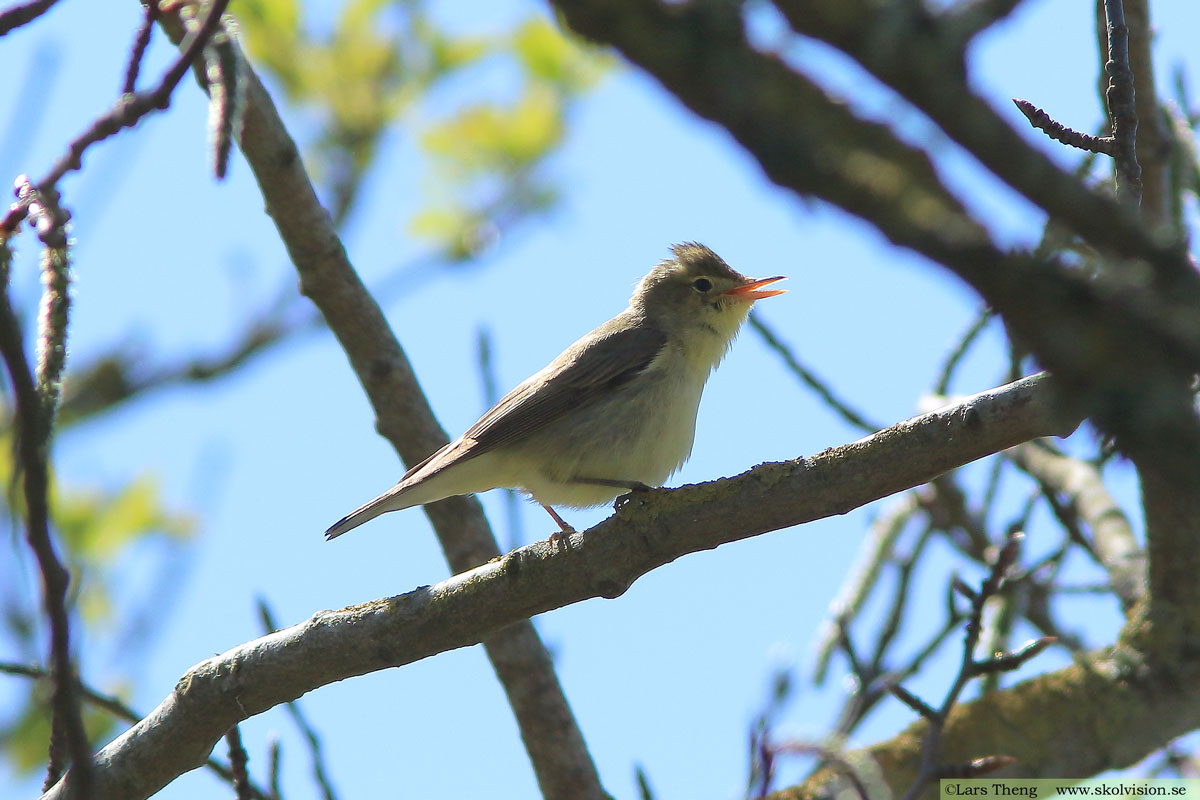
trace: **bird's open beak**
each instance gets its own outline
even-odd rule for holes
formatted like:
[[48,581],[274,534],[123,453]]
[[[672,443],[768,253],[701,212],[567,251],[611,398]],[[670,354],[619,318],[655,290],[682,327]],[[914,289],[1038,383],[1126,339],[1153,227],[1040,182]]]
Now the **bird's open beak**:
[[786,275],[760,279],[752,279],[746,283],[721,293],[739,300],[752,301],[783,294],[787,290],[781,289],[764,290],[760,288],[784,279]]

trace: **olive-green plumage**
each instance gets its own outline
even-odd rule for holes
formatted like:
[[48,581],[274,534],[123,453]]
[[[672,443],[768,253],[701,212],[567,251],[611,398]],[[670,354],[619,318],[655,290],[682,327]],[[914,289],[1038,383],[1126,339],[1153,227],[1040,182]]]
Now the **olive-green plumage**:
[[519,489],[544,506],[591,507],[606,503],[633,487],[660,485],[683,464],[692,451],[699,400],[707,378],[726,353],[755,300],[782,292],[758,288],[781,278],[750,279],[733,270],[711,250],[699,244],[687,243],[673,246],[673,258],[660,263],[638,283],[627,309],[571,345],[547,366],[515,388],[463,435],[412,468],[392,489],[341,519],[326,531],[331,539],[381,514],[454,496],[501,487]]

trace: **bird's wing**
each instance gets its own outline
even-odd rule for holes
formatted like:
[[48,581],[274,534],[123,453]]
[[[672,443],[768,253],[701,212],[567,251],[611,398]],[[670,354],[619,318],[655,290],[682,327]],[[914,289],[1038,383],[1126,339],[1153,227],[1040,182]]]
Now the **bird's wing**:
[[461,437],[474,440],[480,454],[520,439],[557,420],[566,412],[589,405],[629,382],[648,368],[666,345],[666,336],[659,330],[638,327],[615,330],[577,350],[573,347],[549,367],[520,385],[502,399]]
[[618,329],[606,334],[602,328],[597,331],[602,337],[583,346],[578,343],[566,351],[548,367],[516,387],[480,418],[466,433],[409,470],[400,483],[421,473],[421,478],[426,478],[451,463],[459,463],[520,439],[558,419],[567,411],[588,405],[628,382],[647,368],[661,352],[666,343],[666,335],[659,331],[641,328]]

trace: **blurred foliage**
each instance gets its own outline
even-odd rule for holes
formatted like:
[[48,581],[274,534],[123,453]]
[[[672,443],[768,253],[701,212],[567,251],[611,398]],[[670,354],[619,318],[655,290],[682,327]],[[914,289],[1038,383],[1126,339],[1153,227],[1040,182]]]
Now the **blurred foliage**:
[[[426,194],[409,225],[413,233],[432,242],[439,260],[468,260],[505,229],[553,206],[559,197],[547,163],[563,142],[572,104],[604,75],[612,60],[573,41],[546,17],[531,15],[502,30],[476,34],[446,30],[424,0],[349,0],[337,6],[304,5],[298,0],[239,0],[234,9],[241,42],[255,66],[305,119],[307,163],[338,225],[352,212],[363,179],[374,165],[382,142],[399,126],[427,158]],[[155,588],[135,587],[121,577],[132,559],[151,559],[140,574],[157,574],[174,548],[155,547],[188,541],[196,526],[191,518],[167,510],[155,479],[147,476],[105,491],[52,483],[50,499],[56,539],[72,575],[71,611],[77,620],[76,637],[96,643],[107,633],[120,651],[118,670],[129,666],[128,641],[141,641],[137,619],[161,604]],[[8,657],[39,664],[45,655],[36,571],[21,534],[23,501],[11,459],[0,457],[0,484],[6,487],[13,557],[0,562],[0,629],[13,651]],[[0,753],[21,773],[44,766],[49,734],[49,681],[28,678],[0,724]],[[105,371],[116,384],[93,406],[83,403],[84,412],[64,415],[61,425],[99,416],[155,382],[134,386],[125,371]],[[116,721],[106,712],[85,704],[85,724],[93,741],[106,739]],[[145,356],[123,352],[112,364],[141,364]],[[12,452],[11,429],[0,431],[0,453]],[[79,665],[85,676],[96,673],[95,646],[88,646],[92,662]]]
[[562,142],[572,102],[597,82],[610,65],[610,59],[577,43],[545,17],[532,16],[503,31],[480,34],[453,33],[440,26],[424,0],[348,0],[324,31],[307,24],[300,0],[241,0],[236,8],[244,45],[258,69],[270,75],[284,91],[289,102],[314,115],[317,132],[309,150],[309,168],[323,187],[334,221],[340,225],[351,212],[363,178],[392,123],[403,120],[429,159],[429,196],[410,223],[411,233],[431,240],[446,259],[466,260],[505,228],[556,203],[557,193],[544,165]]
[[[121,559],[138,547],[160,539],[182,543],[196,530],[192,517],[166,510],[157,482],[145,476],[110,491],[59,486],[52,476],[50,499],[57,540],[72,575],[71,611],[90,629],[114,627],[120,623],[118,596],[124,589],[114,577]],[[16,557],[0,561],[0,584],[11,588],[1,595],[4,636],[27,661],[39,662],[44,652],[37,633],[43,629],[38,591],[21,592],[23,582],[35,587],[37,578],[20,529],[25,507],[12,459],[0,457],[0,485],[5,485],[8,516],[12,523],[10,542]],[[22,699],[14,704],[15,712],[11,718],[0,722],[0,751],[16,770],[24,772],[44,767],[49,733],[49,681],[29,680]],[[115,722],[110,714],[85,707],[85,724],[92,740],[103,740]],[[11,429],[0,432],[0,453],[12,453]],[[135,604],[154,603],[153,599],[140,598]]]
[[[0,740],[3,744],[3,752],[16,772],[26,774],[44,769],[50,732],[50,718],[49,709],[53,687],[49,678],[30,680],[30,702],[24,705],[14,720],[0,726]],[[118,720],[108,712],[85,704],[83,708],[83,721],[90,741],[103,741],[110,737],[117,726]]]

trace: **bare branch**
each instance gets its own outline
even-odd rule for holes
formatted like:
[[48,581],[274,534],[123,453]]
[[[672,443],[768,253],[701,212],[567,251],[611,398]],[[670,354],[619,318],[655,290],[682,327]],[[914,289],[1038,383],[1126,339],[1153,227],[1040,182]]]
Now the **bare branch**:
[[935,395],[945,395],[949,392],[950,383],[957,368],[966,354],[993,318],[994,314],[991,309],[985,306],[979,312],[976,318],[967,330],[960,338],[957,344],[948,355],[933,390]]
[[[376,412],[376,429],[387,438],[405,463],[415,464],[448,441],[421,391],[411,367],[375,300],[369,295],[349,261],[329,214],[321,207],[296,146],[280,119],[269,95],[238,49],[246,86],[243,133],[238,143],[258,182],[270,214],[300,278],[301,292],[312,300],[339,341]],[[492,633],[483,645],[509,700],[543,795],[547,798],[607,798],[594,765],[554,670],[550,656],[530,622],[524,621]],[[453,572],[464,572],[501,554],[476,498],[460,496],[425,507]],[[161,22],[174,42],[182,35],[178,21],[164,15]]]
[[1129,65],[1132,70],[1137,103],[1142,110],[1139,120],[1137,136],[1137,158],[1142,170],[1142,201],[1141,206],[1143,217],[1152,227],[1171,221],[1170,208],[1173,197],[1169,187],[1173,146],[1171,135],[1163,115],[1156,84],[1151,48],[1154,36],[1150,20],[1148,0],[1125,0],[1124,9],[1128,32]]
[[[1016,759],[1024,776],[1052,778],[1067,775],[1089,775],[1132,766],[1177,737],[1200,727],[1200,672],[1194,659],[1181,659],[1179,672],[1162,673],[1143,669],[1134,653],[1119,647],[1082,655],[1071,667],[1038,676],[958,706],[948,719],[943,736],[941,756],[943,763],[966,763],[986,754],[1005,754]],[[881,764],[888,786],[907,786],[915,780],[922,746],[930,728],[922,719],[898,735],[866,749],[865,753]],[[815,796],[835,777],[823,770],[799,785],[771,795],[769,800],[786,800]]]
[[[323,748],[317,731],[309,722],[296,701],[288,701],[286,705],[287,710],[308,745],[313,765],[313,777],[325,800],[336,800],[336,794],[326,768]],[[260,619],[267,634],[274,633],[277,629],[272,614],[265,600],[260,598],[257,603]]]
[[[775,0],[796,31],[822,39],[854,57],[880,81],[890,86],[932,118],[943,130],[1004,181],[1099,248],[1127,256],[1140,256],[1177,274],[1188,269],[1186,257],[1178,242],[1166,244],[1141,225],[1134,212],[1090,189],[1057,167],[1045,154],[1023,141],[1005,119],[969,87],[964,66],[967,41],[963,39],[953,16],[944,17],[928,11],[923,4],[913,3],[893,7],[893,13],[880,14],[869,0],[849,0],[831,5],[807,3],[796,0]],[[905,47],[880,47],[878,42],[905,42]]]
[[[697,113],[721,124],[758,159],[774,182],[825,199],[868,220],[894,242],[934,258],[972,285],[1043,365],[1072,384],[1071,396],[1109,433],[1127,432],[1145,441],[1200,450],[1200,429],[1191,415],[1164,415],[1148,397],[1183,371],[1200,368],[1200,278],[1179,242],[1164,243],[1147,231],[1127,208],[1087,189],[1026,144],[962,81],[928,80],[929,74],[960,76],[962,53],[921,4],[897,4],[896,13],[878,14],[866,0],[853,0],[833,5],[776,1],[795,29],[827,40],[860,60],[868,69],[911,99],[1000,176],[1113,252],[1140,255],[1153,262],[1156,280],[1147,285],[1144,267],[1121,263],[1093,277],[1032,254],[1002,250],[939,181],[925,153],[902,143],[886,126],[863,121],[774,54],[759,51],[746,40],[741,17],[727,4],[645,4],[633,1],[554,0],[570,24],[587,35],[616,45]],[[880,41],[903,41],[904,48],[873,46]],[[1179,361],[1165,353],[1188,354]],[[720,51],[720,61],[705,56]]]
[[65,174],[81,168],[83,155],[90,146],[136,124],[140,119],[156,110],[168,108],[174,89],[216,31],[229,0],[212,0],[203,19],[181,47],[181,52],[155,88],[151,91],[122,95],[110,110],[93,121],[89,128],[71,142],[67,151],[35,186],[40,193],[50,192]]
[[1053,637],[1045,637],[1028,642],[1016,651],[995,654],[989,659],[975,663],[973,671],[974,675],[989,675],[999,672],[1013,671],[1043,651],[1057,640]]
[[19,4],[0,13],[0,37],[19,27],[32,21],[47,11],[56,4],[59,0],[29,0],[29,2]]
[[[335,612],[322,612],[304,623],[255,640],[194,667],[156,710],[97,754],[95,800],[118,796],[131,800],[146,797],[198,763],[231,725],[331,682],[420,660],[436,653],[494,639],[494,632],[535,614],[593,597],[617,597],[642,575],[681,556],[770,531],[837,514],[930,480],[933,476],[987,454],[1052,431],[1070,432],[1048,397],[1047,376],[1039,375],[969,398],[955,405],[900,423],[867,438],[805,459],[762,465],[733,479],[627,496],[618,513],[584,533],[571,535],[563,545],[539,541],[430,587]],[[43,797],[66,799],[71,773]]]
[[857,560],[829,608],[827,617],[818,633],[815,653],[814,682],[819,684],[824,681],[830,659],[840,639],[839,629],[848,624],[857,616],[875,585],[884,565],[891,557],[896,540],[919,508],[916,496],[910,493],[904,495],[889,505],[871,524]]
[[[26,357],[20,329],[7,294],[8,270],[5,262],[0,291],[0,351],[6,366],[15,398],[16,460],[21,472],[26,506],[26,538],[36,557],[41,575],[43,604],[51,629],[50,661],[54,679],[51,752],[46,779],[47,788],[58,780],[67,758],[74,764],[81,797],[87,797],[92,783],[91,750],[84,728],[71,657],[69,618],[67,608],[68,574],[58,556],[51,536],[48,497],[48,441],[50,426],[46,417],[48,410],[36,385]],[[8,250],[4,247],[0,257],[7,261]]]
[[136,92],[136,85],[144,55],[150,41],[158,14],[158,3],[149,3],[143,7],[143,19],[135,35],[134,42],[130,50],[121,91],[122,96]]
[[43,288],[39,309],[36,351],[36,385],[42,404],[41,423],[45,430],[41,438],[48,440],[60,397],[61,377],[66,358],[66,341],[69,306],[69,258],[64,221],[67,215],[57,208],[54,212],[40,210],[38,215],[53,214],[57,228],[53,234],[42,238],[49,243],[43,250],[41,261],[41,277]]
[[779,355],[792,373],[817,394],[819,398],[849,424],[867,433],[880,430],[882,426],[872,423],[842,400],[837,397],[827,384],[801,363],[792,351],[762,319],[758,312],[752,311],[749,318],[750,327],[759,334],[767,345]]
[[888,687],[890,692],[922,717],[928,719],[935,719],[937,716],[937,710],[933,708],[925,702],[899,684],[893,684]]
[[[905,794],[903,800],[912,800],[921,794],[929,783],[939,777],[945,768],[940,761],[943,738],[947,721],[961,694],[969,681],[982,674],[989,668],[974,660],[974,654],[982,628],[982,617],[986,602],[1000,590],[1010,569],[1018,557],[1023,534],[1014,531],[1009,537],[997,555],[989,575],[983,582],[978,593],[970,590],[955,577],[955,588],[971,600],[971,611],[966,628],[959,671],[939,708],[935,710],[911,695],[906,698],[897,692],[898,697],[920,712],[928,724],[928,728],[916,777]],[[1005,659],[1002,667],[997,660],[995,669],[1010,669],[1044,649],[1050,642],[1038,642],[1023,649],[1022,653]]]
[[[86,702],[109,713],[118,719],[131,723],[137,722],[143,717],[115,696],[102,693],[80,682],[76,682],[77,690]],[[17,663],[0,661],[0,673],[25,677],[37,680],[51,679],[52,674],[43,668]],[[205,761],[205,766],[223,780],[233,785],[233,773],[231,767],[211,757]],[[278,800],[280,792],[273,790],[269,792],[251,784],[251,796],[256,800]]]
[[[1122,0],[1104,0],[1108,37],[1108,59],[1104,68],[1111,79],[1106,94],[1115,149],[1114,159],[1117,193],[1120,200],[1134,207],[1140,207],[1142,196],[1141,169],[1137,157],[1136,137],[1138,124],[1135,101],[1134,77],[1129,64],[1129,31],[1126,25]],[[1157,113],[1157,109],[1151,109],[1151,113]]]
[[1032,126],[1045,133],[1052,139],[1066,145],[1090,152],[1111,156],[1116,154],[1116,140],[1112,137],[1099,137],[1076,131],[1052,119],[1047,112],[1026,100],[1013,98],[1013,102],[1029,121]]
[[1092,535],[1089,544],[1108,573],[1113,589],[1128,614],[1146,592],[1146,560],[1144,552],[1138,543],[1129,519],[1109,492],[1098,469],[1089,463],[1077,460],[1040,443],[1027,443],[1005,453],[1015,464],[1052,490],[1062,494],[1067,502],[1087,525]]
[[227,746],[236,800],[251,800],[253,794],[247,771],[248,756],[242,743],[238,726],[234,724],[224,736]]

